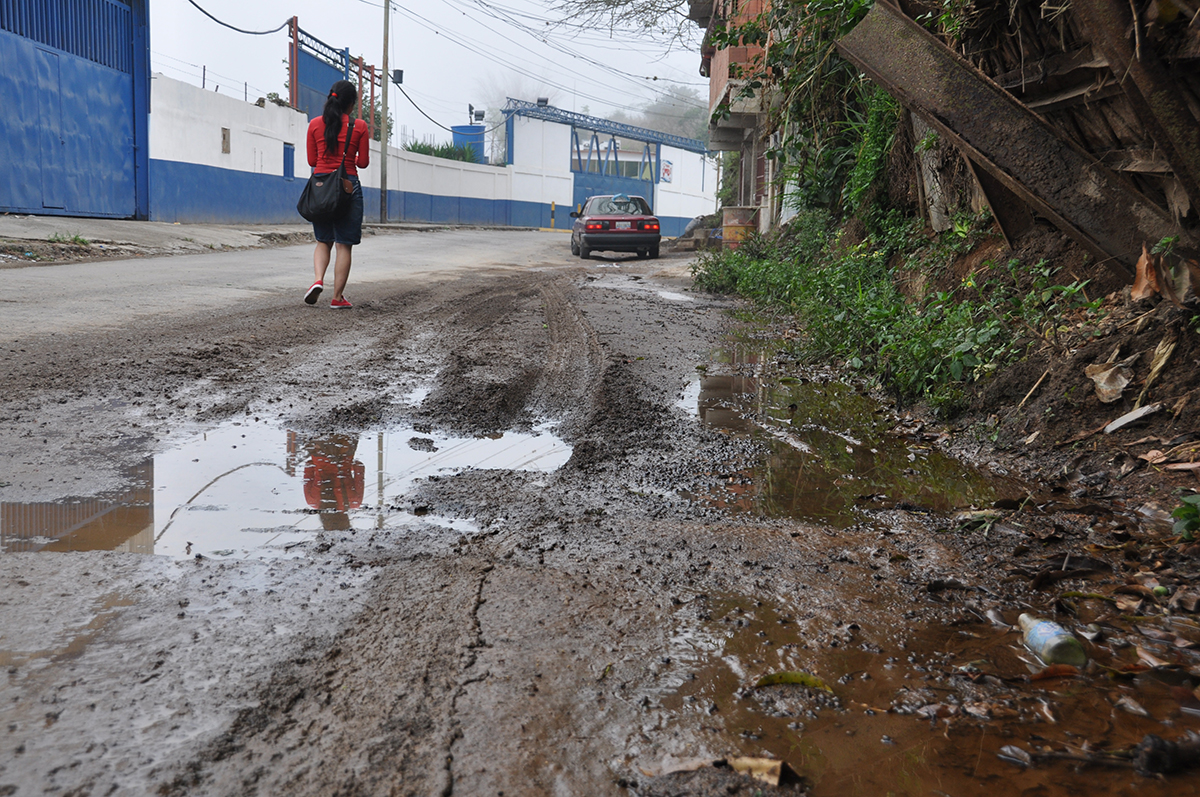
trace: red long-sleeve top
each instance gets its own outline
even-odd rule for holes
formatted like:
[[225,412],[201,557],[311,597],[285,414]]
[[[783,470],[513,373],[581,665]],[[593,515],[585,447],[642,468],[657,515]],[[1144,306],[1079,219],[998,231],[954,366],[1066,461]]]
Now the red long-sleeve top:
[[[342,162],[346,132],[351,119],[343,113],[341,128],[338,135],[338,148],[332,152],[326,152],[325,136],[325,125],[323,117],[316,117],[309,124],[307,136],[307,150],[308,162],[317,174],[333,173]],[[366,168],[369,164],[369,147],[367,143],[367,125],[365,120],[354,120],[349,150],[345,156],[345,165],[347,174],[357,176],[357,168]]]

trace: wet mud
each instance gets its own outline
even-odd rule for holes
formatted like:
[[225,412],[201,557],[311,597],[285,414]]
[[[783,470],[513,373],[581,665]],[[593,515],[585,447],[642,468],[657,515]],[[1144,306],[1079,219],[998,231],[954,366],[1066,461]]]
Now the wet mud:
[[[1194,776],[1144,777],[1123,757],[1149,733],[1176,741],[1200,722],[1195,652],[1200,630],[1178,605],[1191,586],[1172,576],[1161,516],[946,455],[946,430],[894,411],[833,373],[798,369],[770,328],[735,316],[732,302],[691,292],[684,260],[579,262],[553,249],[533,268],[375,286],[336,322],[270,298],[211,317],[194,316],[60,339],[47,331],[28,335],[0,357],[12,387],[2,401],[0,637],[3,793],[676,795],[739,794],[1187,794],[1196,791]],[[1089,665],[1047,671],[1012,630],[1021,611],[1053,618],[1083,635]],[[746,774],[743,758],[786,762],[779,784]]]

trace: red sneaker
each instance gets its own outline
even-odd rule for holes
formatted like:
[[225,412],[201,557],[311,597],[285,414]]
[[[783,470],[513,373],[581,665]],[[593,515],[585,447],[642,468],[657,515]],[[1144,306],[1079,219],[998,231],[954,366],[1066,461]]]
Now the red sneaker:
[[312,305],[316,303],[323,289],[323,284],[320,280],[313,283],[304,295],[304,302],[307,304]]
[[340,299],[334,299],[331,301],[330,308],[350,308],[353,306],[349,301],[344,298]]

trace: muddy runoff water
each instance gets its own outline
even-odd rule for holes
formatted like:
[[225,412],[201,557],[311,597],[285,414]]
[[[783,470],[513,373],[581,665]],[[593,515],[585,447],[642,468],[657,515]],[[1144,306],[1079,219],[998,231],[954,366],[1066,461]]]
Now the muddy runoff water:
[[[1152,640],[1135,633],[1112,612],[1112,602],[1091,596],[1071,602],[1076,616],[1062,621],[1076,631],[1092,623],[1095,640],[1083,642],[1091,663],[1078,671],[1049,668],[1024,646],[1016,626],[1020,612],[1047,613],[1046,596],[998,594],[983,585],[969,587],[955,578],[972,567],[945,547],[935,550],[900,549],[889,543],[909,536],[918,522],[927,535],[961,532],[961,520],[994,506],[1055,502],[1034,486],[983,471],[935,451],[920,424],[898,420],[849,384],[774,376],[768,362],[778,347],[749,341],[713,353],[713,363],[686,387],[677,405],[711,427],[759,439],[768,453],[750,469],[724,475],[724,487],[690,497],[727,510],[803,520],[791,537],[841,567],[837,577],[821,564],[811,582],[773,599],[734,593],[699,595],[691,603],[668,657],[680,677],[660,695],[663,708],[693,716],[701,725],[737,738],[741,755],[782,760],[795,775],[794,788],[815,795],[1070,795],[1082,789],[1095,794],[1195,794],[1200,784],[1186,773],[1167,780],[1138,776],[1129,760],[1105,754],[1132,752],[1148,733],[1175,740],[1200,725],[1200,701],[1192,692],[1200,662],[1190,650],[1200,644],[1200,625],[1178,618]],[[903,565],[910,557],[931,557],[946,570],[942,580],[881,576],[885,563]],[[706,763],[680,758],[642,769],[645,775],[661,777]],[[1164,666],[1146,667],[1148,643]],[[1054,759],[1034,761],[1025,754],[1053,751]],[[982,529],[976,547],[990,546]],[[771,675],[791,683],[763,683]],[[996,528],[997,537],[1018,532]]]

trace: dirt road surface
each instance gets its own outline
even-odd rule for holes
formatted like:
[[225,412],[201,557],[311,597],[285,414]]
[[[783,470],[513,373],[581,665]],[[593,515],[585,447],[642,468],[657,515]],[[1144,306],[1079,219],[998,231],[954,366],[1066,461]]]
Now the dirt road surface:
[[[1172,718],[1143,695],[1151,717],[1118,712],[1096,692],[1050,709],[1046,689],[969,669],[983,657],[1022,673],[1014,634],[984,619],[998,605],[1012,624],[1021,601],[999,591],[1009,530],[998,526],[986,548],[947,539],[945,518],[1027,489],[935,454],[917,422],[905,425],[854,389],[824,385],[818,374],[784,379],[810,398],[772,407],[834,446],[820,457],[790,433],[765,434],[737,397],[763,392],[778,350],[736,319],[732,302],[691,292],[686,259],[572,259],[562,233],[449,231],[370,236],[356,251],[347,312],[301,304],[312,254],[302,247],[8,269],[0,323],[0,490],[4,524],[0,529],[0,794],[329,795],[931,794],[1066,793],[1081,777],[1064,768],[1019,768],[996,755],[1005,743],[1075,734],[1133,741]],[[1098,793],[1194,793],[1194,783],[1145,781],[1126,769],[1088,772]],[[783,759],[800,777],[776,787],[737,772],[736,756]],[[759,677],[781,671],[809,673],[809,684],[754,687]],[[824,482],[804,479],[840,457],[846,467]],[[890,504],[872,480],[891,467],[893,479]]]

